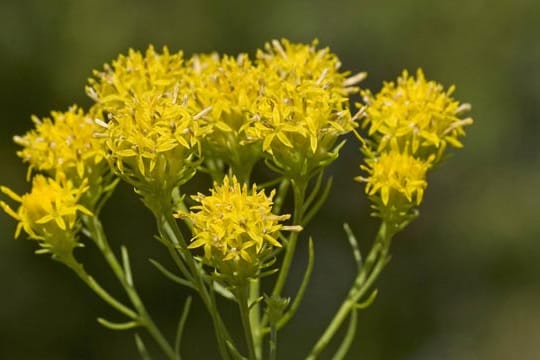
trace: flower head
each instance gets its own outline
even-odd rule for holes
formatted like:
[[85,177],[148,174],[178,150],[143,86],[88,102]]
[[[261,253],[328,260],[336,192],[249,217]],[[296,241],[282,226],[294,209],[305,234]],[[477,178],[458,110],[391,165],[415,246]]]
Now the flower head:
[[415,78],[409,75],[407,71],[403,71],[402,75],[394,82],[385,83],[381,91],[374,96],[368,91],[362,92],[366,105],[364,126],[369,127],[369,135],[373,138],[379,152],[390,147],[391,142],[397,142],[401,148],[408,147],[411,154],[425,158],[431,154],[436,153],[439,160],[448,143],[456,148],[462,146],[459,138],[465,134],[463,127],[472,124],[472,118],[461,118],[462,113],[470,109],[470,105],[460,103],[451,97],[456,87],[452,86],[446,91],[440,84],[425,79],[423,71],[419,69]]
[[366,161],[366,165],[362,165],[361,169],[365,170],[368,174],[368,178],[360,177],[356,179],[366,182],[366,192],[369,196],[373,196],[377,195],[381,200],[383,205],[387,206],[391,200],[393,204],[403,202],[404,198],[406,203],[414,203],[418,205],[421,203],[425,188],[427,187],[426,177],[426,173],[430,166],[430,163],[416,158],[407,153],[402,153],[394,149],[393,151],[385,152],[379,156]]
[[326,88],[341,92],[349,92],[357,90],[351,87],[352,83],[345,81],[348,73],[340,71],[341,63],[338,57],[327,48],[321,49],[317,49],[318,41],[314,40],[311,44],[293,43],[283,38],[281,41],[275,40],[265,44],[264,50],[259,50],[257,53],[258,64],[283,81],[295,84],[299,84],[305,81],[314,81]]
[[337,138],[353,129],[356,125],[348,106],[348,93],[355,90],[350,86],[357,80],[347,82],[347,73],[339,71],[340,63],[336,55],[325,49],[316,49],[317,41],[309,45],[294,44],[282,39],[282,42],[274,41],[257,54],[258,66],[264,74],[261,91],[262,96],[258,98],[252,109],[254,123],[246,130],[250,138],[262,140],[262,150],[269,154],[278,168],[292,176],[306,176],[315,169],[331,162],[338,155],[333,152]]
[[135,186],[138,190],[159,191],[163,188],[169,195],[172,188],[186,181],[193,175],[197,162],[197,156],[199,145],[199,137],[202,131],[197,120],[199,116],[189,104],[179,102],[177,98],[169,94],[147,92],[147,94],[127,99],[123,107],[115,111],[107,124],[103,123],[103,132],[109,152],[108,156],[118,174],[124,179]]
[[123,106],[134,95],[140,95],[149,91],[158,92],[174,91],[174,87],[181,81],[184,72],[183,59],[183,53],[181,52],[171,54],[166,46],[162,49],[162,53],[156,52],[153,46],[149,46],[145,53],[130,49],[127,55],[121,55],[110,64],[105,64],[102,71],[94,70],[94,77],[89,79],[86,89],[87,94],[106,112],[110,112]]
[[200,111],[193,97],[188,97],[183,56],[181,52],[171,54],[166,47],[158,54],[151,45],[144,54],[138,51],[130,50],[127,56],[121,55],[110,65],[106,64],[103,71],[94,71],[95,78],[89,79],[88,93],[96,102],[96,107],[104,112],[107,117],[98,122],[103,128],[101,135],[106,141],[107,156],[115,171],[120,177],[133,185],[147,199],[170,195],[171,190],[176,186],[187,181],[194,174],[200,152],[200,135],[205,123],[200,119],[205,116],[207,110]]
[[30,163],[30,169],[36,169],[45,172],[54,177],[57,172],[63,172],[70,178],[80,183],[82,179],[92,176],[100,178],[108,168],[104,160],[105,152],[103,140],[94,136],[99,129],[90,114],[85,114],[83,110],[76,106],[72,106],[65,112],[51,111],[51,117],[40,119],[34,115],[32,119],[36,127],[22,136],[14,136],[15,142],[24,148],[16,153],[26,162]]
[[260,83],[259,85],[260,74],[252,63],[247,54],[241,54],[235,57],[225,55],[220,57],[217,53],[194,55],[188,62],[186,72],[189,93],[196,98],[196,102],[200,107],[201,111],[210,107],[208,114],[214,128],[227,132],[232,132],[240,133],[243,125],[245,124],[247,115],[259,93]]
[[39,253],[51,252],[55,257],[64,258],[71,256],[73,250],[78,244],[75,237],[77,229],[77,217],[79,213],[90,215],[93,214],[79,203],[79,199],[86,190],[87,186],[76,187],[61,174],[55,179],[46,177],[42,175],[36,175],[33,179],[31,192],[20,196],[5,187],[0,187],[1,191],[21,204],[16,212],[4,202],[0,202],[0,207],[8,214],[19,221],[14,237],[18,237],[22,229],[33,239],[38,240],[42,248]]
[[194,237],[189,247],[193,249],[201,247],[204,249],[204,262],[213,267],[221,274],[232,278],[241,279],[255,276],[262,265],[266,257],[272,249],[281,246],[277,238],[280,230],[293,230],[298,228],[284,226],[278,222],[288,219],[290,215],[276,215],[272,213],[272,200],[274,192],[267,197],[262,190],[258,192],[255,185],[249,190],[246,184],[240,185],[236,179],[225,177],[221,185],[215,184],[209,196],[199,194],[193,197],[200,204],[193,207],[189,215],[177,214],[176,217],[186,217],[193,222]]
[[200,111],[206,111],[206,116],[200,121],[205,121],[211,130],[202,138],[202,148],[204,160],[222,160],[237,172],[245,168],[248,173],[254,163],[261,158],[260,143],[251,140],[245,130],[251,123],[250,111],[260,94],[261,72],[252,63],[247,54],[241,54],[236,57],[214,54],[207,54],[195,55],[188,61],[186,72],[189,96],[192,96]]

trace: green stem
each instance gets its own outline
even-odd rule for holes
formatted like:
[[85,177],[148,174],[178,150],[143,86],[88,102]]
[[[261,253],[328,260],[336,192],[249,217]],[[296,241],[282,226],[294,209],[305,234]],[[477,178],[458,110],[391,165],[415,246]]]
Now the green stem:
[[[286,247],[284,258],[282,262],[280,271],[272,292],[273,297],[279,298],[287,279],[295,252],[296,246],[298,240],[299,232],[292,232],[289,237]],[[294,200],[294,209],[293,224],[297,225],[303,222],[304,205],[307,186],[307,180],[302,179],[292,181]],[[281,183],[279,194],[284,197],[289,187],[289,181],[287,180]],[[261,323],[261,328],[266,326],[268,322],[268,318],[265,313]],[[260,330],[258,342],[261,342],[266,333]]]
[[[287,243],[285,254],[277,280],[272,293],[273,296],[280,296],[288,276],[294,255],[298,238],[299,232],[292,232]],[[306,180],[298,180],[292,182],[294,195],[294,213],[293,224],[301,224],[303,219],[303,214],[304,202],[307,184]]]
[[172,209],[162,208],[154,212],[158,226],[158,231],[166,240],[169,251],[179,269],[186,277],[192,281],[211,316],[214,325],[214,329],[219,350],[222,359],[229,359],[229,353],[227,349],[227,341],[232,346],[233,342],[218,311],[216,301],[212,291],[208,289],[203,279],[200,271],[190,253],[182,233],[172,215]]
[[88,286],[102,299],[108,304],[112,307],[117,310],[121,313],[132,319],[137,320],[138,316],[136,312],[126,306],[117,300],[111,295],[91,276],[86,272],[83,266],[75,261],[71,262],[65,262],[79,277],[84,283]]
[[255,350],[255,346],[253,334],[251,327],[248,300],[249,284],[244,285],[240,285],[237,290],[237,297],[242,324],[244,331],[245,340],[248,350],[248,360],[256,360],[257,356]]
[[249,317],[250,324],[253,334],[255,350],[257,358],[261,358],[262,354],[262,341],[260,323],[260,305],[259,301],[260,287],[260,279],[256,278],[257,279],[249,279],[249,304],[250,308]]
[[[309,256],[307,268],[306,268],[302,282],[299,288],[293,301],[288,310],[284,313],[276,324],[272,324],[270,328],[267,327],[260,330],[261,337],[265,335],[273,330],[277,331],[287,324],[288,321],[293,317],[297,310],[302,300],[310,278],[314,263],[314,257],[313,242],[310,237],[309,244]],[[267,318],[263,319],[263,324],[266,325]]]
[[280,183],[279,187],[278,188],[277,194],[274,200],[274,205],[272,211],[276,214],[280,214],[282,206],[284,202],[287,195],[290,184],[290,182],[288,179],[284,178]]
[[146,328],[149,333],[169,359],[175,360],[177,357],[172,347],[155,324],[146,309],[133,284],[129,282],[125,272],[110,247],[101,223],[99,219],[95,216],[85,216],[84,221],[93,239],[101,251],[110,267],[123,287],[131,302],[137,311],[140,324]]
[[336,313],[329,325],[313,347],[306,360],[315,360],[326,347],[357,304],[357,303],[366,293],[370,288],[388,262],[388,253],[392,234],[387,231],[387,225],[383,222],[381,225],[374,244],[369,254],[365,265],[358,274],[353,285],[344,301]]
[[207,168],[207,170],[211,177],[214,182],[220,182],[223,180],[224,174],[223,167],[223,163],[219,160],[214,160],[210,159],[205,161]]
[[272,325],[271,328],[270,332],[269,347],[269,360],[276,360],[277,358],[277,330],[276,326]]
[[158,231],[161,236],[164,237],[163,243],[167,248],[173,260],[184,277],[189,281],[193,281],[193,268],[191,267],[186,267],[186,262],[189,266],[189,261],[190,255],[186,245],[182,234],[179,230],[174,220],[164,215],[159,215],[155,215],[158,227]]
[[359,310],[355,309],[351,311],[349,318],[350,318],[347,332],[342,342],[332,359],[335,360],[343,360],[347,354],[353,342],[356,333],[357,323],[357,311]]
[[232,175],[236,176],[237,180],[242,184],[248,184],[249,186],[252,171],[255,163],[252,161],[255,159],[240,159],[240,161],[235,163],[231,164]]

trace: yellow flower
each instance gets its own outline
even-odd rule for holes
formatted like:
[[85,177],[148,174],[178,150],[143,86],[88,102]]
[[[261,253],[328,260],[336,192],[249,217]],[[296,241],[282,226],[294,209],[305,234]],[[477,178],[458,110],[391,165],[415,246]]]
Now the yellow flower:
[[430,166],[430,162],[418,159],[407,153],[401,153],[396,148],[388,152],[384,152],[379,156],[366,160],[366,164],[360,167],[368,173],[368,178],[358,177],[357,180],[366,181],[366,193],[370,196],[379,196],[384,206],[387,206],[391,201],[393,206],[402,203],[403,197],[410,205],[414,202],[417,206],[421,203],[425,188],[427,187],[426,177],[426,173]]
[[149,93],[127,99],[123,107],[114,111],[108,124],[102,123],[103,132],[111,161],[117,173],[125,180],[131,183],[139,190],[158,191],[162,189],[170,193],[173,187],[186,181],[192,176],[196,166],[200,135],[204,130],[199,127],[198,119],[204,114],[196,114],[190,105],[181,102],[171,94]]
[[59,112],[53,111],[50,118],[46,117],[40,120],[36,115],[32,119],[36,127],[22,136],[14,136],[15,142],[24,148],[16,153],[26,162],[30,163],[30,170],[34,168],[46,172],[54,177],[57,172],[62,172],[66,174],[72,179],[78,178],[78,182],[92,174],[99,177],[106,171],[107,167],[104,157],[105,153],[102,140],[94,136],[99,128],[90,114],[85,114],[83,110],[73,105],[67,112]]
[[1,191],[21,204],[16,212],[4,202],[0,202],[0,207],[8,214],[18,221],[15,237],[18,237],[22,229],[33,239],[38,240],[42,248],[39,253],[49,252],[60,258],[71,256],[73,249],[78,245],[75,235],[77,228],[77,214],[82,213],[88,215],[93,215],[90,211],[78,203],[81,196],[87,190],[87,186],[76,187],[60,173],[56,179],[46,177],[42,175],[36,175],[33,179],[31,192],[20,196],[5,187],[0,187]]
[[293,43],[285,39],[280,40],[282,41],[274,40],[270,43],[266,43],[264,49],[257,52],[257,58],[259,66],[269,70],[270,73],[283,81],[289,82],[293,84],[299,84],[305,81],[313,81],[318,83],[325,88],[330,88],[334,91],[349,93],[359,90],[352,86],[364,77],[360,74],[359,78],[354,77],[347,79],[348,72],[340,72],[341,63],[336,54],[332,53],[329,48],[317,49],[318,41],[314,40],[311,44]]
[[104,111],[108,121],[98,121],[103,128],[99,136],[104,138],[108,152],[107,156],[119,176],[136,187],[137,190],[150,197],[169,196],[172,188],[188,180],[194,174],[197,164],[200,145],[199,139],[205,126],[203,121],[208,109],[200,111],[193,97],[187,96],[186,73],[182,52],[171,54],[166,47],[158,54],[151,45],[144,54],[130,49],[127,56],[121,55],[110,65],[106,64],[102,72],[94,71],[95,78],[89,79],[88,94],[97,102],[96,107]]
[[174,87],[181,81],[184,72],[183,59],[183,53],[181,52],[171,54],[166,46],[161,53],[156,52],[153,46],[149,46],[144,55],[140,52],[130,49],[127,55],[121,55],[110,64],[105,64],[103,70],[93,72],[94,78],[89,78],[86,93],[104,110],[108,112],[123,107],[125,102],[129,100],[133,95],[140,95],[149,91],[158,92],[174,91]]
[[261,88],[261,95],[252,108],[253,124],[245,130],[251,139],[260,139],[262,143],[262,150],[270,154],[278,168],[292,176],[306,176],[314,169],[328,164],[338,155],[333,153],[337,137],[351,131],[356,125],[348,106],[348,93],[356,91],[351,86],[363,77],[358,76],[347,79],[348,73],[339,71],[340,63],[336,55],[330,52],[328,48],[320,50],[316,48],[316,40],[310,45],[289,43],[286,39],[281,42],[276,41],[266,45],[266,52],[259,51],[257,55],[259,68],[264,75]]
[[180,213],[176,214],[177,217],[186,217],[193,222],[194,237],[189,247],[193,249],[203,247],[205,262],[216,269],[221,274],[235,278],[242,279],[255,276],[269,253],[274,248],[282,246],[277,239],[280,230],[298,230],[298,227],[290,227],[284,226],[278,222],[288,219],[290,215],[276,215],[272,213],[272,200],[274,192],[267,197],[262,190],[258,192],[254,184],[250,192],[246,184],[240,185],[235,178],[225,177],[221,185],[215,183],[210,196],[199,194],[193,197],[200,205],[192,207],[192,211],[187,215]]
[[213,124],[214,130],[220,130],[227,133],[232,132],[239,134],[246,121],[247,113],[251,108],[259,93],[260,84],[258,84],[260,75],[246,54],[240,54],[236,58],[225,55],[220,57],[217,53],[196,55],[189,60],[186,71],[188,80],[189,92],[196,98],[196,102],[200,107],[200,111],[210,107],[208,113],[209,119]]
[[254,141],[248,137],[245,130],[250,124],[250,111],[260,93],[260,86],[261,73],[252,63],[246,54],[240,54],[235,58],[230,56],[214,54],[195,55],[188,62],[186,72],[189,96],[193,97],[200,111],[206,111],[208,115],[203,118],[211,129],[201,140],[204,160],[223,160],[226,164],[231,165],[237,174],[245,169],[247,178],[254,163],[261,157],[260,144]]
[[457,147],[462,147],[459,137],[464,135],[464,126],[472,124],[472,118],[460,118],[461,114],[470,109],[470,104],[461,104],[455,100],[451,96],[455,89],[454,85],[445,91],[441,84],[425,79],[423,71],[419,68],[416,78],[410,76],[405,70],[395,83],[393,82],[386,83],[378,94],[374,96],[368,91],[361,92],[366,104],[364,126],[369,126],[369,135],[374,138],[378,152],[388,148],[393,141],[397,142],[401,148],[408,147],[412,154],[426,158],[433,153],[437,153],[437,160],[441,157],[448,144]]

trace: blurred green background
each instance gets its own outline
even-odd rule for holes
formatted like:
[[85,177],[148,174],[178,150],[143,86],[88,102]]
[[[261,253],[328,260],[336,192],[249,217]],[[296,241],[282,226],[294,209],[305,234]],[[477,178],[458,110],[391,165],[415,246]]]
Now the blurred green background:
[[[380,294],[373,307],[359,314],[360,327],[349,359],[412,360],[437,359],[538,359],[540,355],[540,210],[540,0],[373,1],[217,1],[21,0],[0,1],[0,183],[20,192],[28,190],[24,167],[16,156],[12,136],[31,129],[30,115],[46,116],[50,110],[63,110],[72,104],[90,105],[82,90],[91,71],[132,48],[168,45],[171,50],[183,49],[187,57],[195,52],[252,53],[270,39],[284,37],[305,43],[317,38],[340,56],[345,69],[370,73],[363,85],[377,92],[383,80],[393,80],[405,67],[411,71],[422,66],[427,77],[457,87],[455,98],[473,105],[474,126],[469,127],[464,149],[432,174],[420,217],[393,244],[393,259],[378,283]],[[131,334],[109,331],[97,325],[96,316],[120,319],[65,268],[46,257],[33,255],[34,242],[13,239],[15,221],[0,213],[0,359],[79,360],[137,359]],[[362,158],[352,138],[330,171],[336,180],[330,199],[307,231],[316,238],[316,267],[305,301],[295,320],[280,335],[280,359],[302,359],[348,289],[354,275],[354,264],[340,224],[349,221],[366,250],[376,229],[360,184],[352,182]],[[120,187],[103,213],[106,229],[117,247],[124,243],[131,249],[138,288],[168,335],[172,334],[186,294],[159,276],[145,259],[164,256],[152,237],[155,231],[148,212],[127,186]],[[184,349],[187,358],[217,359],[208,317],[198,302],[189,318]],[[109,289],[116,286],[91,245],[78,254]],[[305,252],[299,252],[289,294],[294,290],[305,266]],[[191,183],[190,189],[206,190],[208,183]],[[235,308],[226,315],[236,322]]]

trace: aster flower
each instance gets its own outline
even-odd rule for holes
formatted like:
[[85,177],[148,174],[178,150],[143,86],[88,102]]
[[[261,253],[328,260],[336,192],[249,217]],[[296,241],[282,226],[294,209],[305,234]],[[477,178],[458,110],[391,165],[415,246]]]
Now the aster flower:
[[106,153],[103,139],[95,135],[100,129],[95,120],[96,113],[94,107],[87,113],[77,106],[72,106],[66,112],[52,111],[50,117],[39,118],[35,116],[32,119],[36,127],[22,136],[15,136],[13,140],[24,148],[16,153],[29,165],[28,177],[34,169],[54,177],[61,173],[76,186],[82,186],[84,183],[87,188],[80,201],[86,207],[97,213],[115,186],[116,181],[105,158]]
[[314,40],[311,44],[293,43],[283,38],[281,41],[275,40],[265,44],[264,49],[257,52],[257,58],[259,66],[267,69],[281,80],[286,82],[299,84],[304,81],[313,81],[317,82],[326,88],[331,88],[335,91],[349,93],[358,91],[353,85],[362,79],[362,75],[356,79],[347,77],[350,73],[340,71],[341,63],[338,57],[327,48],[321,49],[317,49],[318,41]]
[[57,172],[63,172],[71,178],[81,180],[96,172],[99,178],[106,169],[106,164],[104,160],[105,152],[102,140],[94,136],[99,128],[90,114],[85,114],[83,110],[76,106],[72,106],[65,112],[52,111],[50,116],[40,119],[35,116],[31,117],[36,127],[22,136],[15,136],[13,140],[24,148],[16,153],[21,158],[30,165],[30,170],[35,169],[45,172],[54,177]]
[[168,198],[173,188],[189,180],[193,175],[199,163],[200,152],[200,138],[206,128],[204,119],[209,109],[199,109],[192,96],[188,96],[188,86],[184,83],[186,70],[181,52],[171,54],[166,47],[158,54],[151,45],[144,54],[138,51],[130,50],[127,56],[121,55],[110,65],[106,64],[103,71],[94,71],[95,78],[90,78],[87,92],[96,102],[95,106],[103,111],[105,116],[97,122],[104,128],[99,135],[105,139],[107,156],[117,175],[131,184],[147,199]]
[[167,47],[163,47],[162,52],[157,52],[152,45],[143,53],[130,49],[127,55],[120,55],[110,64],[105,64],[102,70],[97,70],[93,72],[94,77],[90,78],[86,90],[88,96],[94,100],[99,107],[108,113],[124,106],[125,102],[130,100],[133,95],[140,95],[149,91],[158,92],[174,92],[174,88],[180,83],[184,72],[183,52],[170,53]]
[[473,123],[473,119],[469,117],[462,119],[461,114],[471,109],[469,104],[461,104],[452,98],[455,87],[451,86],[448,90],[444,90],[443,86],[433,81],[426,80],[422,70],[418,69],[416,78],[409,75],[407,71],[403,71],[402,75],[394,82],[385,83],[381,91],[374,96],[368,91],[361,92],[366,103],[364,126],[369,128],[368,133],[377,145],[377,150],[382,151],[388,148],[393,140],[398,142],[400,147],[408,146],[412,154],[426,158],[433,153],[437,153],[437,159],[440,159],[448,144],[459,148],[463,146],[459,138],[465,134],[464,127]]
[[81,187],[76,187],[60,173],[56,179],[46,177],[42,175],[37,175],[33,178],[31,191],[25,195],[19,196],[7,187],[0,187],[1,191],[20,204],[19,208],[15,211],[4,202],[0,202],[0,207],[8,214],[19,222],[16,229],[15,237],[19,236],[23,229],[31,238],[38,241],[42,249],[37,253],[50,253],[59,259],[67,259],[71,257],[73,249],[79,245],[76,238],[78,227],[77,218],[79,213],[93,215],[90,211],[83,206],[79,204],[79,200],[88,187],[84,183]]
[[198,155],[200,151],[199,137],[204,130],[197,121],[204,113],[198,113],[188,104],[180,102],[174,95],[150,92],[139,97],[133,97],[125,101],[124,107],[113,112],[109,123],[101,123],[103,130],[100,136],[104,137],[108,151],[108,157],[118,175],[125,180],[147,195],[156,196],[165,193],[168,197],[172,189],[190,179],[198,164]]
[[296,226],[283,226],[280,222],[289,219],[290,215],[276,215],[272,213],[272,199],[274,195],[274,190],[268,197],[263,190],[257,192],[255,184],[249,191],[247,184],[242,185],[234,178],[225,177],[221,185],[215,183],[210,195],[206,196],[200,193],[192,198],[200,204],[192,207],[192,211],[188,214],[177,213],[176,217],[187,217],[193,224],[194,238],[188,247],[192,249],[202,247],[204,251],[203,261],[208,265],[215,268],[217,272],[227,277],[239,280],[256,276],[271,250],[282,246],[278,239],[279,232],[283,230],[301,230]]
[[264,50],[257,53],[258,66],[264,74],[262,94],[252,108],[253,118],[253,125],[246,130],[250,138],[261,139],[263,151],[270,155],[277,168],[291,176],[309,177],[314,170],[328,164],[338,156],[335,146],[338,137],[352,130],[356,125],[348,106],[348,94],[357,90],[351,86],[364,76],[347,78],[348,73],[339,71],[340,63],[336,55],[325,49],[317,49],[315,40],[311,45],[295,44],[284,40],[267,44]]
[[414,157],[407,153],[402,153],[395,149],[391,151],[382,153],[380,156],[366,160],[366,165],[362,165],[361,169],[367,172],[368,177],[358,177],[355,179],[366,182],[366,193],[370,196],[375,196],[380,197],[383,205],[386,206],[391,202],[395,204],[404,202],[418,205],[421,203],[425,188],[427,187],[426,176],[426,172],[430,167],[430,163]]
[[252,63],[246,54],[241,54],[236,57],[214,54],[206,54],[194,55],[188,62],[186,72],[189,96],[193,97],[200,111],[207,109],[207,114],[203,119],[211,129],[202,139],[203,157],[207,160],[221,160],[232,167],[235,174],[246,172],[241,178],[248,178],[252,167],[261,157],[260,142],[252,141],[246,133],[246,128],[250,126],[250,111],[256,100],[260,95],[260,85],[262,74]]
[[472,118],[460,118],[461,114],[471,107],[467,104],[461,104],[450,96],[454,90],[453,86],[446,90],[438,83],[426,80],[420,68],[415,78],[410,76],[406,70],[395,82],[385,83],[381,91],[374,96],[368,91],[362,92],[366,105],[362,110],[365,118],[363,125],[368,128],[367,138],[360,138],[367,161],[361,167],[369,176],[356,178],[366,183],[366,191],[374,203],[377,215],[394,222],[402,221],[414,206],[418,206],[422,200],[424,191],[427,186],[426,173],[441,159],[448,143],[456,148],[462,146],[459,138],[465,134],[463,127],[472,123]]

